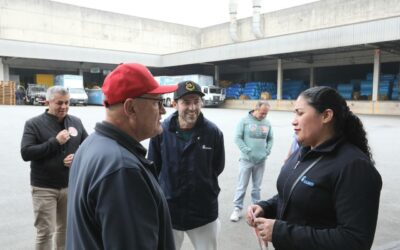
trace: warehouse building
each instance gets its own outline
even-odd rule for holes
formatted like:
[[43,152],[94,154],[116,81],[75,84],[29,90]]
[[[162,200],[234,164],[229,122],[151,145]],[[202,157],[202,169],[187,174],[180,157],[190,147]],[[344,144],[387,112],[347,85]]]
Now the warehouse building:
[[155,76],[195,74],[212,75],[216,83],[226,87],[229,99],[225,103],[225,107],[246,108],[253,105],[254,100],[261,98],[270,98],[274,110],[290,110],[298,92],[309,86],[326,85],[336,88],[346,98],[354,113],[400,115],[399,84],[400,60],[400,6],[397,0],[322,0],[291,8],[267,13],[259,13],[259,1],[252,1],[254,14],[251,18],[237,19],[237,1],[230,1],[230,19],[225,23],[203,28],[199,28],[91,9],[44,0],[0,0],[0,81],[14,80],[21,85],[38,82],[38,78],[45,79],[46,75],[69,74],[82,74],[86,87],[100,86],[106,74],[121,62],[137,62],[147,65]]

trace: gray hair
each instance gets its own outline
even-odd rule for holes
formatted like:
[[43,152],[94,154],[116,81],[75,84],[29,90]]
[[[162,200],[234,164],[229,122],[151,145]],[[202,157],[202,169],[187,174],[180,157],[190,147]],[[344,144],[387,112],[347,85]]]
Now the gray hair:
[[263,106],[266,106],[269,110],[271,106],[270,105],[268,101],[264,100],[259,100],[261,101],[258,101],[255,107],[256,110],[257,108],[257,110]]
[[53,99],[56,94],[59,94],[63,96],[68,95],[69,95],[69,91],[65,88],[61,86],[53,86],[47,89],[46,97],[46,100],[49,101]]

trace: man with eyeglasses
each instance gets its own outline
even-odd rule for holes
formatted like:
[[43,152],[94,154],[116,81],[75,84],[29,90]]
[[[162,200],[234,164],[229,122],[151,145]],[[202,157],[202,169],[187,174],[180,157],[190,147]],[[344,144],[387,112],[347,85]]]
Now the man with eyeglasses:
[[235,141],[240,151],[238,183],[233,203],[234,205],[234,209],[230,217],[231,222],[236,222],[240,220],[242,213],[243,203],[249,181],[252,177],[252,185],[251,198],[253,205],[260,200],[261,186],[265,168],[265,163],[266,159],[270,153],[273,143],[273,134],[270,121],[266,118],[270,108],[269,102],[262,100],[257,102],[254,110],[252,110],[243,118],[238,123],[235,135]]
[[21,155],[24,161],[31,161],[30,165],[31,169],[30,176],[31,187],[34,215],[34,225],[36,229],[36,240],[35,249],[42,250],[53,249],[64,249],[65,243],[67,208],[67,200],[68,178],[72,160],[75,152],[88,135],[80,119],[79,118],[68,114],[70,96],[68,90],[60,86],[53,86],[48,89],[46,95],[46,103],[48,107],[45,112],[35,117],[30,119],[25,123],[23,135],[21,143]]
[[186,81],[178,84],[178,88],[174,95],[173,105],[177,111],[162,122],[163,133],[151,139],[149,147],[148,159],[153,160],[159,171],[159,181],[168,202],[171,215],[176,248],[180,250],[186,232],[196,250],[202,249],[217,250],[217,240],[220,227],[218,216],[218,195],[220,191],[218,183],[218,177],[224,169],[225,161],[225,155],[223,134],[216,125],[204,117],[201,111],[203,94],[199,85],[191,81]]
[[114,249],[171,250],[175,249],[168,206],[157,180],[155,167],[153,163],[145,158],[146,150],[139,142],[162,133],[162,128],[160,122],[162,115],[167,113],[162,105],[161,94],[176,91],[177,85],[160,86],[146,67],[140,64],[129,63],[120,65],[109,74],[104,81],[102,89],[105,97],[104,103],[106,116],[104,121],[96,124],[95,132],[89,136],[76,153],[70,175],[68,213],[67,242],[67,249]]

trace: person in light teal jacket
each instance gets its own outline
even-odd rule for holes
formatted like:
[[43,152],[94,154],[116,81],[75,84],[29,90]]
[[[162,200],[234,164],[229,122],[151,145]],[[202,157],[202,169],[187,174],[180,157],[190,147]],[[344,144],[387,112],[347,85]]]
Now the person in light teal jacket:
[[273,143],[273,134],[270,122],[266,118],[271,105],[266,101],[259,101],[256,105],[255,109],[250,111],[248,115],[240,120],[235,133],[235,142],[240,149],[239,174],[238,183],[233,203],[234,205],[234,209],[229,220],[236,222],[241,218],[242,214],[243,202],[250,177],[252,177],[252,187],[251,196],[253,204],[259,201],[262,181],[265,167],[265,162],[269,154],[270,154]]

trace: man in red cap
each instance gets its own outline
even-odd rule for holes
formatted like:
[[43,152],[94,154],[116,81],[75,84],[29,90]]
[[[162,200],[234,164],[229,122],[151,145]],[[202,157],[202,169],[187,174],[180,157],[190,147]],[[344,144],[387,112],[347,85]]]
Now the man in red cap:
[[155,176],[155,169],[153,163],[145,158],[146,150],[139,142],[162,133],[160,122],[161,116],[166,113],[162,103],[161,94],[175,91],[178,86],[160,86],[146,67],[139,64],[121,64],[107,76],[102,87],[105,97],[106,116],[105,121],[96,124],[95,132],[89,136],[76,153],[70,175],[68,208],[67,249],[115,249],[168,250],[175,249],[168,206]]

